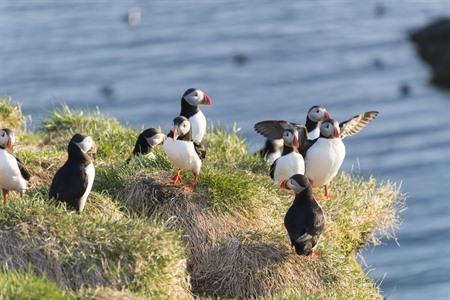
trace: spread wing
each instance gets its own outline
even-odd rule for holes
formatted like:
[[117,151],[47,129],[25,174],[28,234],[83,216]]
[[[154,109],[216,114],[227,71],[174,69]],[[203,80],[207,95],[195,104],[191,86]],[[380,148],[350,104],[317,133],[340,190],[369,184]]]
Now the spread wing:
[[20,159],[15,156],[14,156],[16,160],[21,174],[23,178],[27,181],[29,181],[31,177],[31,176],[30,172],[27,170],[25,166]]
[[267,138],[270,139],[281,139],[283,136],[283,132],[291,126],[295,126],[296,124],[281,120],[269,120],[265,121],[262,121],[255,124],[254,127],[255,131]]
[[300,124],[290,122],[282,120],[268,120],[266,121],[262,121],[255,124],[254,127],[255,131],[269,139],[281,139],[283,136],[283,132],[287,129],[294,127],[299,131],[300,137],[302,140],[306,136],[307,139],[307,130],[305,126]]
[[341,123],[340,122],[341,137],[342,139],[348,136],[351,136],[359,132],[377,117],[378,113],[377,111],[370,111],[368,112],[362,113],[351,118]]
[[196,152],[200,158],[200,159],[204,159],[206,156],[206,149],[204,145],[198,142],[195,142],[194,140],[194,148]]

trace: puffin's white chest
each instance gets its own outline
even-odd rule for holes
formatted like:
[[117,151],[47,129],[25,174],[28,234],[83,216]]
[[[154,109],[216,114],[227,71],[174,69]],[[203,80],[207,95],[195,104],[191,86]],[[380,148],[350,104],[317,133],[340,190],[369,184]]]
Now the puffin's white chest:
[[206,132],[207,123],[204,115],[200,109],[198,112],[189,118],[192,128],[192,139],[197,142],[201,142]]
[[308,133],[308,140],[313,140],[319,138],[320,134],[320,129],[321,128],[317,127],[309,132]]
[[302,155],[296,152],[292,152],[288,154],[280,157],[276,162],[274,173],[274,180],[277,182],[287,179],[296,174],[304,175],[305,171],[305,163]]
[[0,149],[0,188],[8,190],[12,190],[20,192],[24,192],[27,187],[27,182],[22,176],[18,166],[16,158],[10,154],[7,150]]
[[88,180],[88,184],[84,193],[80,200],[80,207],[79,205],[80,212],[83,210],[86,203],[88,197],[90,193],[91,192],[95,177],[95,169],[93,163],[91,163],[85,168],[85,172]]
[[176,168],[183,170],[190,170],[198,175],[200,171],[201,165],[202,163],[198,155],[195,150],[193,142],[184,141],[180,140],[174,140],[170,137],[164,141],[163,148],[169,159],[173,163]]
[[327,184],[335,177],[341,166],[345,157],[345,146],[341,139],[331,139],[319,138],[315,144],[307,151],[305,160],[306,168],[306,175],[312,182],[313,187],[323,186]]

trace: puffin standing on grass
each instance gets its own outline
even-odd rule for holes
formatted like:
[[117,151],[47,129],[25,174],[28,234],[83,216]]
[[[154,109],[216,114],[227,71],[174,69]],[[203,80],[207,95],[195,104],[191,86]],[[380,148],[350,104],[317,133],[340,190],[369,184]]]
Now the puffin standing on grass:
[[88,197],[92,188],[95,176],[95,169],[90,157],[89,154],[93,154],[97,152],[97,147],[92,138],[84,135],[78,133],[73,136],[68,145],[68,158],[64,165],[57,171],[52,181],[49,193],[49,199],[64,202],[79,213],[83,211]]
[[301,152],[305,158],[305,163],[306,169],[305,174],[309,179],[313,187],[317,187],[324,186],[324,195],[329,198],[328,184],[337,174],[342,164],[345,157],[345,146],[342,140],[346,137],[356,134],[371,122],[378,115],[378,111],[370,111],[355,116],[340,124],[334,119],[323,121],[320,127],[320,136],[316,139],[305,143],[301,150]]
[[307,177],[303,175],[297,174],[282,182],[281,181],[280,187],[292,190],[296,195],[294,200],[287,212],[284,219],[284,224],[289,236],[291,243],[298,255],[318,257],[319,255],[314,249],[318,243],[325,226],[325,221],[324,214],[322,209],[313,196],[312,192],[312,188]]
[[[320,134],[320,123],[325,120],[330,118],[330,114],[328,112],[323,106],[316,105],[311,107],[308,111],[305,125],[308,132],[308,140],[312,140],[318,138]],[[283,147],[283,139],[275,139],[267,138],[264,147],[257,152],[271,164],[278,158],[282,155]],[[264,122],[268,122],[267,125],[272,126],[270,123],[274,121],[263,121],[259,123],[260,127],[264,126]],[[290,123],[294,125],[300,125],[295,123]]]
[[206,93],[199,89],[194,88],[190,88],[185,91],[181,99],[181,109],[180,116],[186,117],[189,121],[191,125],[192,129],[192,140],[199,143],[201,142],[206,132],[207,122],[206,124],[206,119],[203,113],[199,108],[199,105],[212,105],[212,100]]
[[284,121],[265,121],[257,123],[254,128],[257,132],[267,136],[274,137],[274,139],[282,138],[284,145],[282,155],[272,163],[270,170],[270,175],[273,180],[278,183],[296,174],[304,174],[305,170],[305,164],[303,156],[299,152],[300,146],[307,140],[308,136],[307,131],[305,126]]
[[160,128],[149,128],[141,132],[138,137],[133,150],[133,156],[141,155],[145,155],[148,159],[153,159],[156,157],[152,151],[155,147],[163,143],[166,137],[165,133],[162,133]]
[[27,188],[27,183],[30,179],[30,174],[19,159],[12,154],[15,141],[15,135],[13,131],[7,128],[0,129],[0,188],[2,189],[3,199],[3,203],[6,204],[9,191],[16,191],[23,195]]
[[177,169],[177,172],[175,176],[171,178],[171,182],[175,184],[182,183],[181,171],[186,170],[192,171],[194,175],[194,181],[192,185],[183,187],[187,190],[194,191],[198,182],[198,178],[202,164],[202,160],[206,155],[206,151],[200,143],[193,141],[192,136],[192,128],[191,124],[187,118],[183,116],[180,116],[175,118],[170,132],[163,144],[163,148],[169,159]]

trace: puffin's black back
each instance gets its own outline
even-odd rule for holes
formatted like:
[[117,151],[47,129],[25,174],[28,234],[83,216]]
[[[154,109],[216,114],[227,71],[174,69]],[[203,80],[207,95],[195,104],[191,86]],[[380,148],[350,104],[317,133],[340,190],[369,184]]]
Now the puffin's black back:
[[49,193],[49,199],[53,199],[58,201],[65,202],[78,211],[79,211],[81,198],[86,190],[88,183],[88,179],[85,172],[86,167],[91,163],[91,161],[88,155],[82,152],[78,146],[74,144],[82,141],[86,137],[76,133],[69,143],[68,148],[68,159],[65,163],[56,173],[52,181]]
[[300,193],[296,195],[296,197],[292,205],[289,209],[285,216],[284,223],[286,229],[287,229],[291,242],[294,246],[298,255],[309,255],[312,253],[312,249],[317,243],[324,229],[324,216],[321,208],[314,199],[312,195],[312,190],[310,186]]
[[152,146],[148,144],[146,138],[149,138],[161,132],[159,129],[154,128],[150,128],[145,130],[140,134],[139,135],[134,148],[133,151],[133,155],[143,154],[147,154],[152,150]]
[[195,91],[195,88],[190,88],[186,90],[182,96],[181,101],[181,109],[180,116],[185,116],[183,117],[189,118],[196,114],[199,110],[199,108],[196,104],[196,106],[193,106],[187,102],[184,98],[187,95]]

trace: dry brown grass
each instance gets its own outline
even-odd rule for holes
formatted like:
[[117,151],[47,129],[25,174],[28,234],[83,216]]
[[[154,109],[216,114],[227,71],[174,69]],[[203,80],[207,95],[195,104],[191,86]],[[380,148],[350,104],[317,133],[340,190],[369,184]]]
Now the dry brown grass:
[[[268,195],[263,201],[266,205],[252,207],[250,213],[244,215],[239,213],[221,212],[211,209],[207,194],[202,190],[198,193],[187,193],[174,186],[167,183],[168,173],[153,173],[149,176],[142,176],[126,187],[118,197],[129,211],[138,215],[161,220],[184,233],[183,237],[188,249],[188,270],[190,274],[193,294],[210,297],[243,298],[263,296],[272,297],[279,295],[314,295],[320,298],[349,297],[379,298],[378,290],[355,262],[355,252],[369,241],[377,242],[378,238],[374,236],[374,230],[380,230],[383,235],[393,233],[388,229],[397,225],[398,215],[385,213],[392,208],[398,196],[397,191],[389,186],[376,186],[374,179],[367,182],[355,180],[342,174],[338,182],[344,186],[336,191],[336,196],[342,199],[338,206],[330,200],[323,205],[327,207],[328,222],[323,244],[320,248],[322,255],[321,259],[295,256],[288,245],[288,241],[282,223],[284,214],[293,196],[286,195],[281,197]],[[355,212],[343,209],[347,206],[353,206]],[[373,214],[368,217],[367,212],[373,209]],[[341,194],[347,188],[347,195]],[[354,196],[363,197],[361,201]]]

